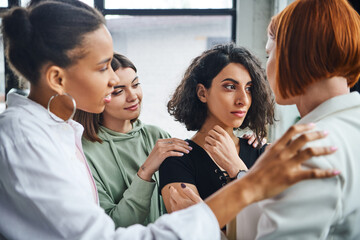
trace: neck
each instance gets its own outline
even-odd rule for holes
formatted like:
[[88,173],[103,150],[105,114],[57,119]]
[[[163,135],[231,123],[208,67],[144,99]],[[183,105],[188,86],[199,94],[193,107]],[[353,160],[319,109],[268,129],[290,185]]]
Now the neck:
[[51,94],[49,90],[48,90],[43,87],[39,86],[35,86],[31,85],[30,90],[28,97],[31,100],[41,105],[46,108],[49,100],[52,95],[56,94],[56,92],[54,92]]
[[[51,100],[51,103],[49,107],[50,111],[58,117],[64,120],[64,121],[68,120],[71,116],[74,110],[74,106],[72,101],[71,98],[65,95],[58,95]],[[43,86],[31,86],[30,92],[28,96],[29,99],[41,105],[45,108],[47,109],[51,97],[57,94],[54,90],[53,92],[50,88],[47,88]]]
[[103,126],[111,130],[121,133],[127,133],[133,129],[131,128],[133,128],[131,123],[130,120],[126,120],[110,119],[108,117],[104,116],[103,122]]
[[305,89],[305,94],[295,97],[296,101],[296,105],[301,117],[303,117],[313,110],[318,106],[324,102],[334,97],[341,95],[347,94],[349,93],[349,89],[347,85],[347,80],[343,77],[339,77],[335,77],[329,78],[312,84]]
[[209,131],[212,130],[215,125],[218,125],[224,129],[230,136],[233,140],[235,144],[238,144],[238,138],[234,135],[233,130],[233,128],[225,125],[219,121],[213,118],[209,117],[205,120],[205,121],[201,128],[191,139],[193,141],[198,145],[204,148],[205,141],[205,137],[207,136]]

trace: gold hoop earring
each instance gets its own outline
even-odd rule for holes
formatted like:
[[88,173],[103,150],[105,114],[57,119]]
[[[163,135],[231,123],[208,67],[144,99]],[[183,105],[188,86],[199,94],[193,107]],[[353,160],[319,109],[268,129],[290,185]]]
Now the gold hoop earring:
[[[70,94],[66,93],[65,93],[61,95],[57,94],[53,95],[49,100],[47,105],[47,109],[48,113],[53,120],[57,122],[66,122],[71,119],[74,115],[76,111],[76,104],[75,100]],[[56,116],[55,114],[51,112],[50,107],[52,101],[57,97],[63,97],[61,96],[65,96],[69,98],[70,98],[71,102],[72,102],[73,108],[72,112],[70,116],[67,120],[64,120],[59,117],[61,120],[54,118],[53,114],[54,115]]]

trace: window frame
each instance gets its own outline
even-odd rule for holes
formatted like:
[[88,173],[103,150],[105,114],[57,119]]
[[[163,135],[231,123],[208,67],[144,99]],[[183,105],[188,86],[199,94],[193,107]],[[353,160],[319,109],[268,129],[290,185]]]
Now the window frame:
[[[236,42],[236,35],[237,13],[237,0],[232,0],[232,8],[218,9],[105,9],[105,0],[94,0],[94,7],[97,8],[106,18],[106,15],[116,15],[139,16],[231,16],[231,41]],[[5,78],[5,99],[7,94],[11,88],[18,87],[18,81],[16,76],[12,72],[9,67],[4,54]],[[0,8],[0,13],[5,11],[15,6],[21,6],[21,0],[8,0],[8,7],[4,8],[5,7]]]
[[117,15],[140,16],[198,16],[210,16],[215,15],[219,16],[220,15],[225,16],[223,15],[231,16],[232,20],[231,19],[232,24],[231,29],[231,39],[234,43],[236,39],[236,22],[237,14],[236,10],[237,4],[237,0],[232,0],[232,8],[218,9],[105,9],[105,4],[104,0],[94,0],[94,7],[101,11],[104,16],[109,15]]

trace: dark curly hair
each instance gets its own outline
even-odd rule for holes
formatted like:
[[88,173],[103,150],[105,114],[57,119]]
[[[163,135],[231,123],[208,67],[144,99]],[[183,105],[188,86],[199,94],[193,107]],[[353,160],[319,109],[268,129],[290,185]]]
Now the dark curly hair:
[[209,50],[204,51],[201,55],[195,58],[187,69],[181,82],[175,91],[167,105],[168,111],[170,115],[174,116],[175,120],[185,124],[187,130],[199,130],[206,120],[208,111],[206,103],[201,102],[198,98],[196,89],[198,84],[203,84],[206,89],[210,88],[213,80],[219,73],[220,71],[230,63],[238,63],[244,66],[247,70],[252,80],[252,89],[251,87],[252,102],[251,106],[242,124],[239,128],[242,129],[249,127],[256,135],[259,142],[267,135],[266,124],[272,124],[274,120],[274,101],[271,90],[265,76],[265,72],[261,67],[260,63],[255,56],[251,54],[248,50],[242,47],[238,47],[232,44],[218,45]]

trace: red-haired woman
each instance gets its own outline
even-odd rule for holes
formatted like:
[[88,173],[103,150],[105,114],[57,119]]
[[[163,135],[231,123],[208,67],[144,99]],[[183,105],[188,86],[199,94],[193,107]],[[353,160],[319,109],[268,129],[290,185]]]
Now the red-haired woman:
[[335,178],[321,181],[305,181],[296,185],[274,199],[258,203],[260,214],[256,224],[247,225],[241,220],[250,215],[254,217],[255,207],[244,210],[238,217],[238,238],[285,239],[360,239],[360,174],[356,171],[360,168],[358,139],[360,139],[360,97],[358,92],[349,93],[349,88],[355,85],[360,75],[360,17],[346,0],[312,0],[300,1],[294,2],[273,18],[268,28],[268,39],[266,50],[269,56],[267,64],[267,72],[268,80],[275,94],[276,102],[282,105],[296,104],[301,116],[300,124],[315,122],[317,130],[328,131],[328,138],[309,143],[308,146],[332,145],[338,148],[335,154],[311,159],[304,164],[303,168],[335,168],[341,170],[341,175]]

